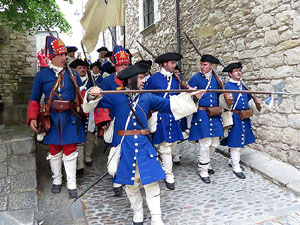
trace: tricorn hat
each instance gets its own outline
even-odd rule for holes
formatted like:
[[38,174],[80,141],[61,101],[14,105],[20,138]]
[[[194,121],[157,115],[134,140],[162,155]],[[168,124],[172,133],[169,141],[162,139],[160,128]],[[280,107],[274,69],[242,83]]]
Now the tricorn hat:
[[220,62],[215,56],[208,54],[206,54],[202,56],[200,60],[202,62],[208,62],[214,64],[220,64]]
[[173,61],[178,61],[183,58],[181,54],[173,52],[168,52],[170,53],[166,53],[159,56],[155,59],[155,62],[160,64],[164,62]]
[[225,67],[222,71],[223,72],[232,72],[233,69],[237,68],[241,68],[242,70],[243,67],[241,62],[234,62],[236,63],[232,63]]
[[150,69],[152,65],[152,61],[150,60],[141,60],[135,63],[136,64],[143,64],[148,66],[148,69]]
[[97,48],[97,52],[105,51],[108,52],[108,49],[107,48],[103,46],[104,47],[102,47],[98,49]]
[[126,80],[126,79],[134,76],[138,74],[145,74],[147,72],[148,68],[148,66],[144,64],[142,64],[138,63],[140,64],[135,64],[128,67],[117,74],[117,78],[121,80]]
[[68,52],[75,52],[79,49],[77,47],[73,46],[68,46],[66,47]]
[[69,66],[72,68],[74,68],[74,69],[78,66],[87,66],[88,68],[89,64],[82,60],[78,59],[77,59],[75,60],[71,63],[70,64]]
[[101,63],[98,61],[97,61],[95,62],[90,65],[90,69],[91,69],[95,66],[98,66],[100,71],[102,68]]

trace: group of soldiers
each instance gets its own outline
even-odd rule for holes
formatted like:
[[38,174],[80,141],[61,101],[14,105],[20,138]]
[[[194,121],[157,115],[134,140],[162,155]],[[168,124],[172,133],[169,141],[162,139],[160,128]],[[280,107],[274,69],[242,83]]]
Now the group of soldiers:
[[[255,142],[255,138],[251,129],[250,117],[261,110],[261,102],[258,98],[242,93],[226,93],[222,94],[208,91],[214,89],[247,90],[241,81],[242,75],[242,64],[238,62],[229,64],[222,72],[228,72],[230,79],[225,85],[212,66],[221,62],[215,57],[208,54],[201,56],[201,71],[193,75],[187,85],[183,81],[176,63],[183,58],[179,53],[166,53],[159,56],[155,59],[155,63],[159,64],[160,71],[152,75],[150,72],[152,60],[142,60],[132,65],[130,54],[121,46],[114,46],[113,51],[109,52],[105,47],[99,49],[99,59],[91,65],[80,59],[68,60],[73,71],[68,70],[67,57],[68,52],[63,42],[59,39],[47,36],[45,50],[50,58],[49,67],[36,74],[28,107],[27,122],[34,132],[44,134],[43,143],[49,145],[48,158],[53,176],[52,193],[60,193],[62,185],[62,162],[66,172],[69,197],[74,198],[78,197],[76,182],[76,177],[84,175],[84,165],[92,166],[92,160],[91,156],[97,134],[104,137],[106,145],[113,147],[120,146],[120,158],[116,173],[113,178],[114,194],[120,196],[124,187],[134,213],[133,224],[138,225],[143,224],[144,217],[141,187],[145,189],[147,205],[150,211],[152,225],[159,225],[163,224],[160,205],[160,188],[158,184],[158,180],[165,180],[166,187],[170,190],[175,190],[175,180],[173,170],[173,162],[180,164],[180,158],[176,144],[184,139],[183,130],[188,136],[188,140],[198,143],[199,152],[198,161],[198,170],[200,178],[206,185],[211,182],[210,175],[215,173],[210,162],[211,157],[221,140],[223,145],[227,145],[230,149],[231,155],[229,163],[232,167],[234,173],[238,178],[245,179],[240,163],[240,151],[244,146]],[[105,94],[105,90],[126,90],[126,93]],[[47,128],[39,115],[48,116],[50,123]],[[154,93],[137,93],[136,90],[162,90]],[[95,85],[88,79],[87,72],[89,66]],[[45,95],[44,105],[40,108],[40,98]],[[183,93],[168,90],[189,89]],[[103,79],[103,73],[111,73]]]

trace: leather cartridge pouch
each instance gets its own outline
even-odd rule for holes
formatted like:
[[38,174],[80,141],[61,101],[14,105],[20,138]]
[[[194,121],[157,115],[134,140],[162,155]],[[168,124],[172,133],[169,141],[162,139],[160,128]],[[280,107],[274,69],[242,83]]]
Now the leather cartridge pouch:
[[220,116],[224,111],[225,110],[221,107],[208,107],[206,110],[208,116],[212,117],[213,116]]
[[250,108],[249,110],[244,110],[239,112],[239,116],[241,120],[245,120],[243,119],[249,118],[253,116],[253,112]]
[[74,108],[74,104],[72,104],[72,102],[64,100],[55,100],[52,102],[53,106],[53,110],[57,112],[61,112],[73,109]]
[[49,130],[51,125],[50,124],[50,113],[43,111],[41,112],[39,112],[38,117],[37,123],[38,125],[38,130],[39,132],[37,133],[41,133],[45,132]]

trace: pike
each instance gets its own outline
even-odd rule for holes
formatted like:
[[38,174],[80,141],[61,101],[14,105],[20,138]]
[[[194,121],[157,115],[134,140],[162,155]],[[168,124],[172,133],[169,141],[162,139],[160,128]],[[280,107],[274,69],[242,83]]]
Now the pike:
[[[87,68],[87,72],[88,78],[92,84],[92,86],[96,86],[96,84],[94,78],[91,74],[90,68],[88,66]],[[88,62],[86,53],[85,48],[82,41],[81,42],[81,46],[83,51],[84,57],[84,61],[88,64],[89,64]]]

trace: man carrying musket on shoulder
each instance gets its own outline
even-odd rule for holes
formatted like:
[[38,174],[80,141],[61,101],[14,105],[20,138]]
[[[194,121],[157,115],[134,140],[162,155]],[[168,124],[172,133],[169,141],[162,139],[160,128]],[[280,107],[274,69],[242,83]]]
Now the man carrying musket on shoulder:
[[[200,99],[198,107],[198,111],[193,114],[189,136],[189,141],[198,141],[199,143],[198,172],[202,181],[207,184],[211,182],[210,179],[209,174],[213,174],[215,173],[210,164],[210,159],[216,148],[219,144],[220,140],[224,133],[222,124],[221,115],[223,111],[223,108],[219,107],[218,94],[216,93],[207,93]],[[189,83],[190,87],[195,87],[206,90],[209,89],[219,89],[224,87],[223,83],[213,69],[213,64],[219,64],[220,62],[217,58],[211,55],[207,54],[201,57],[201,72],[196,73],[190,80]],[[230,101],[230,95],[225,94],[229,103]]]
[[[182,132],[178,121],[174,119],[174,115],[171,113],[153,113],[149,121],[155,120],[155,122],[151,122],[155,128],[150,130],[153,130],[153,143],[159,145],[159,150],[161,157],[164,171],[166,175],[166,187],[171,190],[175,190],[175,182],[174,175],[172,170],[173,164],[172,156],[175,152],[177,142],[183,140]],[[173,73],[176,66],[176,62],[183,58],[181,54],[171,52],[160,55],[154,61],[160,65],[160,71],[152,75],[147,81],[145,85],[145,89],[165,89],[169,90],[182,88],[180,82],[175,77]],[[169,93],[158,93],[155,95],[168,99],[172,96],[179,94],[177,93]]]
[[[131,90],[141,90],[144,86],[144,77],[149,67],[142,64],[136,64],[123,70],[117,74],[118,78],[124,81],[123,86],[129,93],[125,94],[101,94],[101,89],[97,87],[92,88],[87,92],[89,93],[84,100],[83,108],[86,113],[92,110],[95,106],[100,107],[109,108],[114,114],[116,118],[115,123],[113,139],[113,145],[116,146],[120,144],[120,161],[113,182],[117,183],[124,184],[126,193],[129,199],[134,213],[133,220],[133,224],[138,225],[143,224],[144,217],[143,210],[143,200],[140,189],[143,186],[145,190],[147,204],[150,211],[152,225],[164,225],[161,217],[159,180],[165,179],[165,175],[158,159],[158,155],[155,149],[148,139],[149,132],[148,127],[148,116],[151,109],[163,113],[172,113],[177,120],[196,111],[196,104],[198,100],[203,95],[204,91],[196,91],[190,94],[186,93],[179,95],[173,96],[169,99],[159,97],[150,93],[136,94],[130,93]],[[195,100],[191,97],[196,96]],[[132,109],[128,106],[131,105]],[[133,109],[135,113],[132,113]]]
[[46,134],[42,143],[49,145],[49,153],[47,158],[50,162],[51,170],[53,174],[53,180],[52,193],[60,193],[62,184],[62,162],[63,162],[67,177],[67,186],[69,190],[69,198],[77,198],[76,176],[77,144],[86,141],[85,136],[84,127],[77,113],[80,106],[80,102],[72,103],[81,98],[78,86],[81,85],[80,77],[77,75],[71,79],[71,76],[65,68],[67,50],[63,42],[59,39],[48,36],[46,39],[46,54],[49,50],[50,60],[49,67],[39,72],[35,76],[31,95],[28,107],[27,118],[27,124],[31,127],[34,132],[38,133],[38,117],[40,109],[39,101],[44,93],[45,97],[45,106],[46,112],[50,114],[49,122],[50,128],[46,129]]
[[[258,114],[261,109],[261,100],[256,97],[253,98],[251,94],[241,93],[233,93],[233,97],[234,101],[232,105],[228,106],[224,100],[224,95],[222,94],[219,98],[221,106],[228,110],[224,112],[222,116],[223,120],[223,125],[226,131],[228,128],[228,137],[223,140],[221,144],[226,145],[230,148],[231,157],[229,161],[229,165],[232,166],[233,172],[238,178],[242,179],[246,178],[240,167],[240,151],[244,146],[255,142],[255,137],[252,131],[250,117],[252,117],[253,113]],[[232,63],[223,69],[223,72],[228,72],[230,77],[229,81],[225,85],[225,89],[236,90],[247,90],[241,82],[242,74],[242,63],[236,62],[237,63]]]

